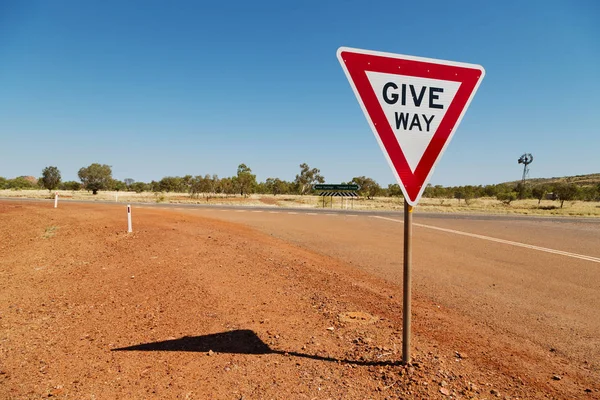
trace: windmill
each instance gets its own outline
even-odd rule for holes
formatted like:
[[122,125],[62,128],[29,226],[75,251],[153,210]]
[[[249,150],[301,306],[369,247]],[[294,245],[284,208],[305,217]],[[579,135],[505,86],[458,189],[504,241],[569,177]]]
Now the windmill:
[[520,164],[524,164],[524,168],[522,178],[522,183],[524,186],[525,182],[525,181],[529,174],[529,169],[528,165],[532,163],[533,159],[533,158],[532,154],[528,153],[524,153],[518,160],[519,165]]

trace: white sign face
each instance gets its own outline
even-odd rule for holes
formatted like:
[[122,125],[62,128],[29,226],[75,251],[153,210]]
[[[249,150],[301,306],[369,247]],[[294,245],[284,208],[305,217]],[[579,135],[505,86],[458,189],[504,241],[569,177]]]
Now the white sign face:
[[460,86],[460,82],[447,81],[409,76],[396,75],[367,71],[367,76],[390,125],[412,171],[414,172],[433,136]]
[[342,47],[337,51],[337,56],[367,120],[401,188],[407,203],[413,206],[417,204],[426,187],[435,165],[448,145],[485,74],[485,70],[479,65]]

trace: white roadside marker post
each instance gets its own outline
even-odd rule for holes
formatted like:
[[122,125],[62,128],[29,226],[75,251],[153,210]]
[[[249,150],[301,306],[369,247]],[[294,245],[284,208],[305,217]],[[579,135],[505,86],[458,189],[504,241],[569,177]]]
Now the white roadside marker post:
[[58,204],[58,192],[55,192],[54,207],[55,208],[57,208]]
[[118,191],[115,195],[115,202],[118,202]]
[[128,233],[131,233],[132,231],[132,227],[131,210],[131,206],[129,205],[127,205],[127,211],[128,229]]

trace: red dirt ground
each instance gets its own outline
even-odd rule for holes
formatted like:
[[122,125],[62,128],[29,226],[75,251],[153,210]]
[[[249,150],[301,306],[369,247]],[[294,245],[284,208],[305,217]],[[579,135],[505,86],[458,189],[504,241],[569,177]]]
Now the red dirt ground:
[[134,233],[127,235],[124,206],[66,204],[54,210],[49,203],[0,202],[0,399],[72,398],[115,399],[273,399],[522,398],[600,398],[599,372],[574,366],[554,352],[543,353],[505,338],[503,334],[440,307],[414,292],[413,365],[400,366],[402,327],[401,288],[357,270],[339,260],[313,253],[241,225],[165,210],[134,209]]

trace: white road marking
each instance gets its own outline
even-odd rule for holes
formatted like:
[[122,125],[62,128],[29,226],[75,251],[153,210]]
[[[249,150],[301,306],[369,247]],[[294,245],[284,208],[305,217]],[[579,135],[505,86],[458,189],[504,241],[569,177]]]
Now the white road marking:
[[251,212],[256,213],[261,213],[264,211],[262,210],[254,210]]
[[[531,249],[544,252],[561,255],[593,262],[600,263],[600,258],[591,256],[584,255],[558,250],[511,241],[487,236],[449,229],[428,225],[416,223],[413,222],[413,226],[416,226],[449,233],[453,233],[459,235],[481,239],[504,244]],[[401,220],[378,216],[372,216],[376,218],[400,223],[404,222]]]
[[242,210],[244,209],[240,210],[235,210],[235,212],[245,212],[248,210]]
[[332,213],[326,213],[323,215],[328,215],[333,216],[338,214]]
[[356,217],[359,215],[346,215],[349,217]]
[[288,212],[288,214],[292,214],[295,215],[299,213],[295,212]]
[[279,213],[279,211],[269,211],[269,213]]
[[305,214],[309,215],[318,215],[318,213],[314,213],[310,212]]

